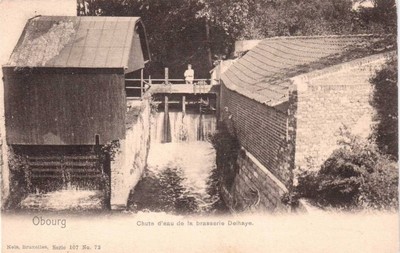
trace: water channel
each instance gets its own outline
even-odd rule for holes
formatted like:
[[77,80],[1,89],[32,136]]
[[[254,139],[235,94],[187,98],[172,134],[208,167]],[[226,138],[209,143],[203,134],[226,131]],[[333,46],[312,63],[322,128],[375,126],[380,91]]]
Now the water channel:
[[[159,112],[153,115],[150,148],[147,167],[143,177],[136,187],[128,202],[129,209],[133,211],[143,211],[164,212],[176,214],[195,214],[218,213],[227,211],[219,195],[215,178],[216,162],[215,151],[208,138],[216,131],[216,115],[188,111],[184,113],[177,111],[169,111],[167,120],[164,112]],[[167,135],[170,142],[164,141]]]
[[[172,214],[198,214],[223,213],[227,210],[219,194],[216,172],[216,153],[209,139],[216,130],[216,116],[212,113],[201,113],[197,110],[188,110],[184,113],[178,110],[170,110],[166,116],[163,111],[152,114],[151,123],[151,143],[148,157],[147,166],[141,179],[132,192],[128,200],[128,211],[133,212],[164,212]],[[18,209],[30,211],[77,211],[81,212],[106,211],[107,208],[103,190],[92,187],[83,188],[68,182],[64,187],[53,190],[37,190],[27,195],[18,205]]]

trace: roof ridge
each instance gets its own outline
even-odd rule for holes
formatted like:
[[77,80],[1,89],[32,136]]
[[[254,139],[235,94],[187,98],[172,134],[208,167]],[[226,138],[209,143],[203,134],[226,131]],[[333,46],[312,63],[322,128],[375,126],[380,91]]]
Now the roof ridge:
[[[135,32],[135,27],[144,25],[139,17],[71,16],[37,16],[27,22],[18,42],[5,66],[14,67],[75,67],[84,68],[88,67],[101,68],[106,67],[123,68],[128,72],[135,70],[143,65],[141,57],[136,57],[139,50],[142,50],[138,40],[134,40]],[[140,36],[145,36],[144,31]],[[109,53],[113,57],[108,57]]]
[[42,17],[48,17],[50,18],[59,17],[78,18],[140,18],[140,16],[83,16],[65,15],[37,15],[31,18]]
[[331,38],[358,38],[377,37],[381,37],[394,36],[394,34],[347,34],[345,35],[321,35],[301,36],[277,36],[261,39],[261,42],[265,41],[274,40],[279,40],[286,39],[290,40],[295,39],[312,39]]
[[[277,95],[281,94],[283,97],[288,93],[287,85],[281,85],[291,78],[316,71],[326,69],[336,65],[384,52],[396,48],[392,45],[395,38],[392,34],[349,34],[345,35],[296,36],[266,38],[251,49],[231,66],[222,76],[223,81],[227,87],[253,99],[263,98],[259,101],[270,101],[266,104],[273,104],[276,102],[281,102],[282,98]],[[260,90],[254,90],[254,86],[260,87]],[[257,67],[251,68],[252,64]]]

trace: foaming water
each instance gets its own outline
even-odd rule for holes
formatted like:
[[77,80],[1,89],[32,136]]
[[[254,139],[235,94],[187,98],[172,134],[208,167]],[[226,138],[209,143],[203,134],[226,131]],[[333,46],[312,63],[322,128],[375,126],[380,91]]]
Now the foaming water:
[[129,209],[137,211],[143,210],[152,211],[158,211],[183,214],[200,213],[209,213],[222,211],[221,204],[221,200],[218,195],[212,194],[216,190],[210,189],[215,186],[211,183],[212,172],[216,169],[215,158],[215,151],[210,143],[199,141],[194,142],[170,143],[153,143],[150,152],[148,159],[148,165],[145,175],[135,188],[134,193],[131,197],[129,203]]
[[[216,168],[216,153],[210,142],[206,141],[208,136],[214,132],[216,127],[216,119],[214,115],[187,114],[180,112],[169,112],[168,117],[163,112],[155,114],[153,119],[151,144],[148,159],[147,168],[143,177],[136,187],[128,202],[129,210],[140,211],[151,211],[183,214],[202,213],[212,213],[226,211],[213,179]],[[169,142],[165,141],[165,136],[169,136]]]
[[42,211],[52,211],[75,210],[100,210],[104,208],[104,192],[97,190],[81,190],[70,187],[70,188],[45,193],[29,194],[26,198],[22,200],[21,204],[21,209],[35,210]]
[[210,143],[197,141],[199,142],[177,143],[156,144],[153,146],[148,159],[148,170],[155,174],[161,175],[166,168],[175,168],[182,173],[182,186],[187,190],[186,195],[194,197],[199,201],[211,198],[207,193],[207,180],[212,170],[215,169],[215,153],[213,148]]

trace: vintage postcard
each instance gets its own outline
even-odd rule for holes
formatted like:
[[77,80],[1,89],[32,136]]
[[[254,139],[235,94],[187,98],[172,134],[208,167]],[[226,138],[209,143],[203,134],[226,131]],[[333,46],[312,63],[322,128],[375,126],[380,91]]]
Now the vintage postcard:
[[1,221],[1,253],[76,252],[98,253],[279,252],[399,252],[397,7],[395,0],[152,0],[0,0],[0,48],[1,72],[0,101]]

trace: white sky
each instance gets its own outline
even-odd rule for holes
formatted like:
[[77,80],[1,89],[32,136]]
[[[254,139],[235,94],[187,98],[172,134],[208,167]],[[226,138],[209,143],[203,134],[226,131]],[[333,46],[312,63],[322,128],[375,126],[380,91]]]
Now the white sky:
[[373,7],[373,2],[371,0],[367,0],[361,3],[358,3],[358,2],[352,5],[354,6],[352,7],[355,11],[359,6],[368,7]]
[[0,0],[0,62],[2,65],[6,63],[14,47],[20,36],[26,22],[30,18],[36,15],[71,15],[76,16],[76,0]]

